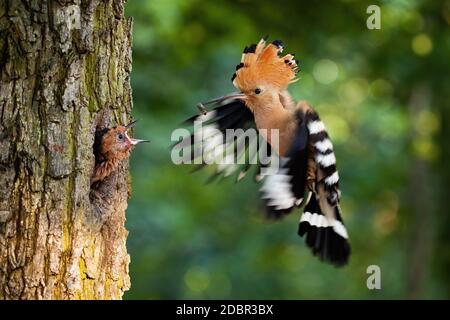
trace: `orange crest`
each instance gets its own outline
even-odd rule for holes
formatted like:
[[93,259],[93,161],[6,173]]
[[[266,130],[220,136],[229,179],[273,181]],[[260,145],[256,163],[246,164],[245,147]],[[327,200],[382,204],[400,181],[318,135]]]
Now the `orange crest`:
[[244,49],[241,62],[237,67],[232,79],[234,87],[245,93],[253,90],[260,85],[266,85],[274,87],[281,90],[286,88],[291,83],[297,81],[295,77],[298,71],[297,62],[292,54],[281,56],[283,48],[281,41],[276,40],[266,46],[266,38],[262,38],[257,45],[254,44]]

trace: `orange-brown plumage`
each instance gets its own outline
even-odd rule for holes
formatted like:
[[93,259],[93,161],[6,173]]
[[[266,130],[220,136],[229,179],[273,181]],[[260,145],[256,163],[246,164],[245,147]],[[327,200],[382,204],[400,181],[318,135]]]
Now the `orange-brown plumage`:
[[297,64],[293,55],[289,54],[282,57],[278,56],[282,51],[282,47],[280,43],[276,42],[266,45],[263,38],[256,47],[254,52],[245,52],[242,59],[242,66],[236,72],[236,76],[234,79],[233,84],[243,92],[246,93],[255,89],[260,85],[264,85],[272,87],[277,90],[282,90],[295,80],[295,76],[297,71]]
[[137,122],[135,121],[125,126],[119,126],[98,130],[96,133],[94,145],[95,163],[95,167],[91,179],[91,185],[106,178],[108,176],[116,169],[122,159],[129,157],[131,150],[133,146],[143,142],[147,142],[147,140],[142,140],[130,138],[128,135],[128,130]]
[[[282,155],[286,152],[292,141],[297,125],[294,115],[297,109],[287,90],[289,84],[296,81],[295,77],[298,70],[297,62],[292,54],[281,56],[283,48],[280,41],[275,41],[267,45],[264,38],[258,44],[246,48],[242,57],[241,63],[238,67],[233,77],[233,84],[243,95],[241,98],[249,109],[253,112],[255,118],[255,122],[262,135],[272,146],[277,153]],[[279,145],[273,145],[273,141],[271,141],[272,129],[277,129],[280,136]],[[260,130],[265,128],[267,131]]]

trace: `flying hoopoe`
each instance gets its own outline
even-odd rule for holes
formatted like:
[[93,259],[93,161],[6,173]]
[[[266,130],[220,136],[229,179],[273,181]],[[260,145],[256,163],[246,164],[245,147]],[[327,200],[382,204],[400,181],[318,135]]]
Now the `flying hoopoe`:
[[128,130],[132,128],[136,124],[137,120],[135,120],[125,126],[115,126],[111,128],[105,128],[96,131],[95,136],[94,145],[95,165],[93,173],[91,177],[91,185],[108,177],[117,167],[122,159],[127,158],[130,154],[132,147],[143,142],[148,142],[148,140],[133,139],[128,136]]
[[[194,138],[195,134],[182,140],[176,147],[190,146],[195,149],[216,146],[233,149],[239,139],[224,139],[227,129],[244,129],[255,127],[263,137],[268,149],[274,151],[280,158],[280,166],[275,174],[269,175],[264,179],[261,191],[268,218],[280,218],[297,207],[305,206],[298,227],[298,235],[306,237],[306,245],[322,260],[340,266],[348,262],[350,251],[347,232],[342,220],[339,202],[340,198],[339,179],[333,147],[323,122],[311,106],[306,102],[295,103],[287,89],[289,84],[296,81],[295,77],[298,71],[297,62],[292,54],[282,55],[283,47],[282,42],[278,40],[266,45],[267,36],[255,44],[245,48],[240,62],[237,66],[232,78],[233,85],[240,91],[198,105],[203,114],[190,118],[186,122],[202,121],[204,133],[210,129],[216,129],[221,135],[204,136],[200,147]],[[219,165],[214,176],[226,176],[236,172],[239,181],[251,166]],[[255,157],[255,151],[241,148],[237,153],[236,159],[245,154],[250,158]],[[278,130],[279,142],[272,141],[270,131]],[[207,111],[203,105],[216,105],[211,111]],[[193,152],[189,154],[190,161],[197,156]]]

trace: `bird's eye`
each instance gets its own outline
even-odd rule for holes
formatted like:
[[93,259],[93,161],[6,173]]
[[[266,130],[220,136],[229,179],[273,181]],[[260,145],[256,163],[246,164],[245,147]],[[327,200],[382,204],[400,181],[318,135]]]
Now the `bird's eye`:
[[260,94],[261,93],[261,89],[259,88],[257,88],[254,90],[255,94]]
[[121,133],[120,132],[117,136],[119,140],[123,140],[124,139],[124,135]]

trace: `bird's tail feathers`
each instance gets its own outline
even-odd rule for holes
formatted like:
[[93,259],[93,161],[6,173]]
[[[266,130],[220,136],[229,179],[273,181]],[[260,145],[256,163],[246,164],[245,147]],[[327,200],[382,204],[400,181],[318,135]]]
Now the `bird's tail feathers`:
[[324,124],[320,119],[317,113],[312,108],[308,108],[305,115],[305,119],[308,130],[309,140],[313,147],[314,158],[316,165],[316,184],[320,184],[323,185],[325,196],[331,206],[336,206],[339,202],[340,198],[339,181],[339,177],[336,165],[336,159],[333,146]]
[[306,244],[312,250],[313,254],[317,256],[322,260],[333,264],[337,266],[341,266],[347,264],[351,250],[349,245],[347,232],[342,220],[339,206],[334,206],[334,217],[328,217],[323,211],[315,194],[314,194],[306,206],[300,220],[298,230],[298,234],[302,237],[306,234]]

